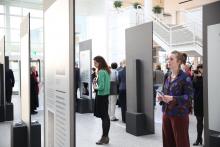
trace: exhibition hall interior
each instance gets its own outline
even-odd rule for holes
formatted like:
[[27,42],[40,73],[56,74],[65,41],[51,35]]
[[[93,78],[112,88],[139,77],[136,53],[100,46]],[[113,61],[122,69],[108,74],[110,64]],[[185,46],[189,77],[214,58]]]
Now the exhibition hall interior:
[[220,0],[214,0],[68,0],[0,0],[0,147],[95,147],[99,146],[120,147],[191,147],[195,146],[214,147],[220,147],[220,101],[218,95],[220,76],[220,70],[218,66],[220,50]]

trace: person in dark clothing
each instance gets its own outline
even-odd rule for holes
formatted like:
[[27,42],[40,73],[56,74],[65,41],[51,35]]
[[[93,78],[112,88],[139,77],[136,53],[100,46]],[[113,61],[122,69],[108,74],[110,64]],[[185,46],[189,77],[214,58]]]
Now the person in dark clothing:
[[39,91],[39,87],[38,83],[39,85],[38,78],[38,73],[35,66],[32,66],[31,69],[31,78],[30,76],[31,80],[30,79],[31,85],[30,84],[31,93],[31,114],[35,114],[37,113],[36,109],[37,109],[38,106],[39,108],[39,101],[38,97]]
[[153,103],[155,108],[156,102],[156,93],[157,89],[161,87],[162,88],[164,81],[164,74],[162,70],[161,71],[161,67],[160,64],[158,64],[153,72],[153,98],[154,96]]
[[15,82],[13,71],[10,69],[9,68],[6,72],[5,77],[5,84],[6,88],[5,86],[6,90],[6,101],[7,103],[11,103],[12,95],[12,90],[14,86]]
[[96,73],[96,68],[93,67],[92,69],[91,78],[92,83],[93,81],[97,76]]
[[74,77],[74,82],[75,86],[74,95],[77,102],[77,91],[80,85],[79,82],[80,84],[80,70],[76,65],[75,67],[75,71],[74,74],[75,72]]
[[166,67],[167,70],[164,76],[164,84],[166,80],[171,73],[170,69],[168,65],[168,64],[167,62]]
[[126,102],[126,72],[125,61],[123,62],[124,64],[124,68],[123,66],[122,70],[120,70],[118,74],[119,90],[119,100],[121,108],[122,118],[122,122],[126,123],[126,113],[127,109]]
[[203,109],[203,68],[202,64],[200,64],[197,66],[197,70],[194,71],[193,83],[194,93],[194,113],[196,117],[197,121],[197,139],[195,143],[192,145],[196,146],[200,144],[202,145],[202,140],[203,124],[203,116],[204,118]]

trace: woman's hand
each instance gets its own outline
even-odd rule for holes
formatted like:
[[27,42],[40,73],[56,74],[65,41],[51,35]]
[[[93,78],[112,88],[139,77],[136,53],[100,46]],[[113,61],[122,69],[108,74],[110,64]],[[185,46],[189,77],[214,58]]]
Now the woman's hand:
[[94,78],[92,83],[93,85],[97,84],[97,78]]
[[157,99],[159,102],[162,101],[166,103],[168,103],[173,100],[173,96],[165,95],[157,95]]
[[173,96],[165,95],[163,97],[163,101],[166,103],[168,103],[173,100]]
[[157,95],[156,97],[159,102],[163,101],[163,96],[161,95]]
[[98,89],[97,80],[97,78],[94,78],[92,84],[93,84],[93,88],[94,90]]

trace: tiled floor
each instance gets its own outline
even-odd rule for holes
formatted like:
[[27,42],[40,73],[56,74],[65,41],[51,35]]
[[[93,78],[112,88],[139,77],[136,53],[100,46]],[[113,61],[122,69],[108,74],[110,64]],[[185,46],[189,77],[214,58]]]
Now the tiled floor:
[[[125,125],[121,121],[121,117],[120,108],[117,108],[116,115],[120,120],[116,122],[111,122],[111,126],[109,135],[110,137],[110,144],[105,146],[112,147],[162,147],[161,123],[161,109],[158,105],[155,110],[155,134],[137,137],[125,132]],[[98,146],[94,143],[100,138],[101,132],[101,120],[94,117],[92,113],[82,114],[76,113],[76,147],[94,147]],[[0,123],[0,147],[10,147],[10,128],[8,123]],[[40,99],[40,107],[37,114],[32,116],[32,120],[36,120],[41,123],[42,141],[42,147],[44,147],[44,135],[43,131],[44,127],[43,128],[44,123],[43,118],[43,102],[41,97]],[[12,100],[14,104],[14,122],[20,121],[20,98],[14,95]],[[196,120],[194,116],[190,116],[190,127],[189,131],[190,137],[190,142],[191,144],[195,141],[196,137]]]

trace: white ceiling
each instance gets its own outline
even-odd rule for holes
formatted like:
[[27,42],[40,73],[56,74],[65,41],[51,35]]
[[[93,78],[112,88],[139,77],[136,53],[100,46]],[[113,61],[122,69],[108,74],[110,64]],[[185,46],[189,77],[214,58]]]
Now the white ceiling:
[[43,0],[0,0],[0,4],[14,6],[26,8],[37,9],[42,9],[43,7]]
[[78,16],[99,15],[103,15],[101,14],[105,13],[105,4],[106,0],[75,0],[76,10],[76,15]]

